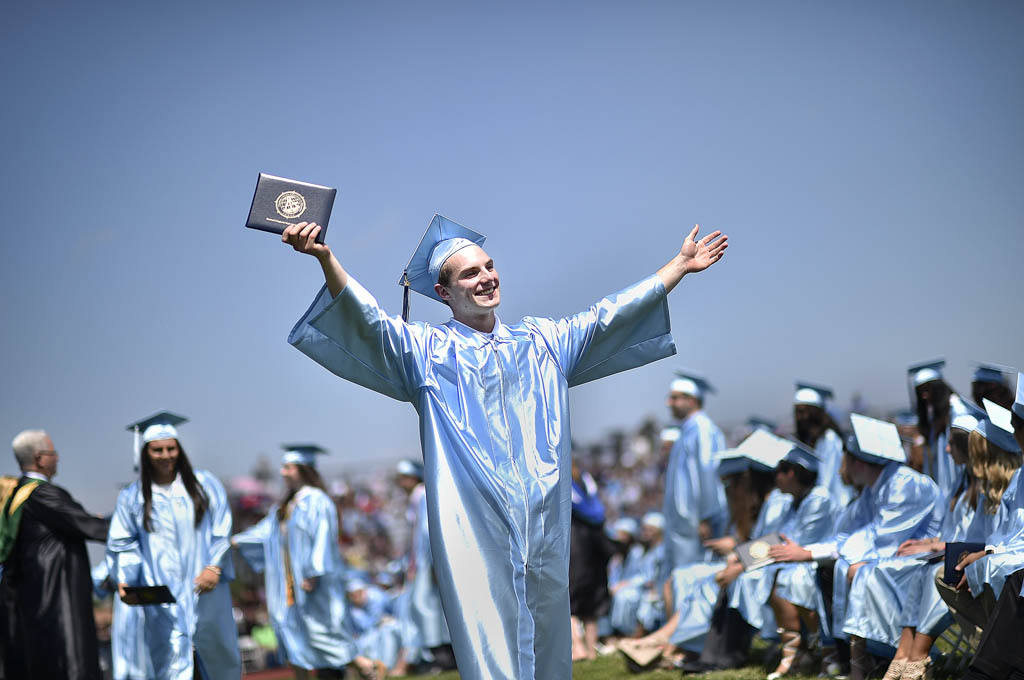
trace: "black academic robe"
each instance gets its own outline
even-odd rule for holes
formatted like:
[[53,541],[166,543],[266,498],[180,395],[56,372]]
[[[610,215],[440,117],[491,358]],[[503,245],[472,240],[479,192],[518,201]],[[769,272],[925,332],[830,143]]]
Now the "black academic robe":
[[[8,648],[3,650],[7,680],[21,677],[37,679],[98,680],[102,678],[98,658],[97,637],[93,615],[90,568],[85,540],[106,541],[110,521],[89,514],[62,487],[42,482],[25,502],[18,535],[11,554],[5,564],[0,588],[4,608],[12,608],[17,638],[8,635]],[[19,487],[30,480],[24,477],[19,480]]]

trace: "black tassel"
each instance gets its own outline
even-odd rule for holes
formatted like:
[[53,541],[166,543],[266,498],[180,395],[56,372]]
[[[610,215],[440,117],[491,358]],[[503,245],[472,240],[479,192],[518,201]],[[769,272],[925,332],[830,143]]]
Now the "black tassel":
[[407,271],[403,273],[403,277],[402,284],[404,289],[403,296],[402,318],[404,322],[408,323],[410,314],[410,285],[407,273]]

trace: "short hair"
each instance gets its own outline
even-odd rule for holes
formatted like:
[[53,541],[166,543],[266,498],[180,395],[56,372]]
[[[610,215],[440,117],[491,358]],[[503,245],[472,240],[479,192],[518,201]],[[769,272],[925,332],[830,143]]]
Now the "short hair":
[[19,467],[23,470],[34,465],[35,459],[35,453],[46,448],[46,440],[48,436],[45,430],[39,429],[30,429],[21,432],[15,436],[12,442],[12,448]]

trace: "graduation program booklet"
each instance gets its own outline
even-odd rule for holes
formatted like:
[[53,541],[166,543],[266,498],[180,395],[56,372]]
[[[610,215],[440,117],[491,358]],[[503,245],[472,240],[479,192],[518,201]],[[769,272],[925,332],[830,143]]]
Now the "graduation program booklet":
[[769,556],[770,546],[782,544],[781,536],[777,533],[772,533],[741,544],[735,548],[735,552],[743,566],[745,571],[751,571],[772,564],[776,561]]
[[160,585],[156,586],[126,586],[124,589],[126,595],[135,596],[136,601],[132,606],[175,603],[176,599],[166,585]]
[[322,228],[316,239],[316,243],[323,243],[337,191],[333,188],[274,176],[260,172],[246,225],[249,228],[281,234],[286,227],[301,222],[314,222]]

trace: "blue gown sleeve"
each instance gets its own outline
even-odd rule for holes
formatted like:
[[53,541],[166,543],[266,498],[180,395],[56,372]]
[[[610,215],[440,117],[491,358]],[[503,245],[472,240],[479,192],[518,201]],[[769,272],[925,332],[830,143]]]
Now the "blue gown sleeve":
[[220,481],[214,476],[208,472],[200,470],[196,474],[207,495],[209,502],[210,525],[211,533],[209,551],[204,565],[220,566],[227,569],[228,565],[223,564],[225,558],[230,559],[229,555],[232,518],[226,492]]
[[665,288],[657,275],[653,275],[638,283],[599,301],[583,312],[555,321],[536,318],[523,319],[544,337],[569,385],[579,385],[675,354],[675,346],[670,333],[670,319]]
[[299,558],[301,566],[301,579],[317,578],[333,572],[340,571],[342,565],[338,563],[338,534],[336,509],[329,497],[321,492],[308,496],[303,505],[303,516],[297,526],[308,535],[309,552],[301,556],[292,555],[292,560]]
[[141,528],[134,501],[136,495],[137,484],[133,484],[120,492],[112,519],[107,541],[107,549],[118,583],[125,583],[129,585],[138,585],[141,577],[141,552],[139,540]]
[[321,365],[340,377],[400,401],[412,401],[417,388],[422,382],[426,342],[430,329],[427,325],[405,323],[398,317],[390,317],[380,307],[372,295],[350,276],[348,284],[333,300],[326,286],[322,288],[313,303],[293,328],[288,338],[288,342]]
[[831,535],[833,525],[835,521],[835,504],[831,498],[826,495],[813,493],[805,497],[798,511],[799,515],[799,520],[792,535],[788,537],[795,542],[802,545],[825,540]]
[[851,533],[839,548],[839,554],[851,564],[862,561],[894,556],[899,545],[905,540],[918,537],[922,527],[928,527],[933,514],[938,487],[922,476],[915,478],[894,481],[879,501],[873,521]]
[[277,522],[277,513],[278,505],[274,504],[264,518],[254,525],[232,537],[234,544],[241,555],[256,573],[261,573],[266,569],[265,544],[269,539],[272,533],[273,523]]

